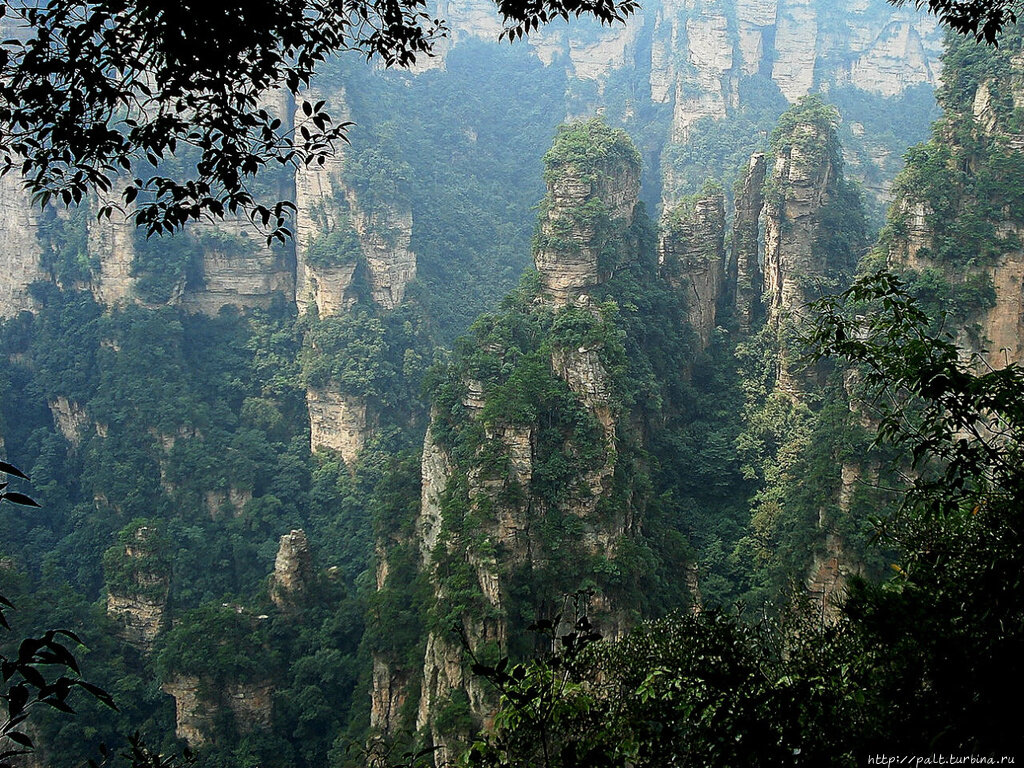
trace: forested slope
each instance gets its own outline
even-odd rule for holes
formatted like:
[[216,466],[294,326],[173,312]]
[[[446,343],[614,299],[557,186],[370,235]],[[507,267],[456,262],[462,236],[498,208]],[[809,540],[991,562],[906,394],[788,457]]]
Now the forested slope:
[[[666,20],[641,26],[624,50],[648,60],[646,83],[625,82],[626,66],[588,70],[581,45],[541,37],[533,50],[500,49],[460,36],[440,61],[414,74],[386,74],[332,62],[313,89],[360,125],[349,148],[329,167],[265,180],[299,201],[293,245],[269,247],[234,221],[146,242],[123,222],[97,223],[90,211],[30,210],[4,179],[4,305],[1,433],[8,459],[28,472],[42,511],[6,511],[2,519],[4,593],[17,604],[17,631],[66,625],[83,635],[86,676],[114,693],[122,712],[113,716],[87,701],[74,719],[49,712],[36,723],[37,764],[72,765],[139,727],[162,749],[196,745],[202,766],[359,764],[367,736],[415,737],[451,757],[492,715],[496,698],[473,673],[464,643],[481,662],[533,651],[527,625],[577,605],[608,638],[622,637],[641,619],[742,601],[750,613],[806,595],[831,622],[851,576],[882,574],[891,558],[870,539],[892,501],[874,489],[886,458],[868,450],[874,422],[850,402],[858,381],[826,364],[804,365],[798,339],[809,319],[806,302],[848,286],[872,237],[864,199],[845,171],[869,180],[869,156],[883,181],[907,135],[887,136],[895,104],[912,104],[922,126],[934,70],[923,52],[897,87],[870,67],[877,46],[814,63],[814,80],[802,84],[750,56],[755,20],[746,6],[723,15],[676,8],[673,25],[697,41],[729,40],[733,57],[665,54]],[[882,241],[864,265],[885,260],[920,271],[914,291],[966,319],[963,338],[981,346],[1020,348],[1015,193],[1019,39],[992,53],[956,45],[947,57],[943,118],[931,143],[912,149]],[[840,111],[806,92],[829,81]],[[815,6],[815,39],[839,22]],[[558,122],[605,106],[606,119]],[[905,19],[892,39],[923,34]]]

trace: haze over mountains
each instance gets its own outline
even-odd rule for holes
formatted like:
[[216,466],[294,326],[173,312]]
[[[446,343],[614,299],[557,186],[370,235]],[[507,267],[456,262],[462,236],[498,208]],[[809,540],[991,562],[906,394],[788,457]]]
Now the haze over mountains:
[[[7,363],[0,377],[0,445],[31,477],[41,513],[1,518],[5,591],[31,626],[70,626],[87,639],[90,674],[117,696],[123,711],[113,718],[87,703],[75,720],[42,719],[33,766],[80,763],[82,745],[141,728],[168,750],[180,739],[199,749],[200,765],[359,765],[345,744],[414,731],[435,747],[438,766],[492,719],[496,699],[471,672],[466,647],[481,660],[530,652],[524,628],[539,615],[555,617],[566,595],[582,590],[600,632],[616,639],[642,618],[742,599],[756,606],[799,584],[832,620],[849,576],[882,574],[887,556],[871,545],[870,518],[892,502],[873,486],[882,465],[869,450],[871,422],[852,404],[856,382],[829,367],[801,367],[796,335],[813,298],[845,287],[859,268],[884,263],[906,271],[922,300],[954,310],[963,344],[1022,359],[1020,111],[1024,92],[1019,39],[975,57],[956,45],[942,63],[943,35],[932,18],[880,2],[700,0],[648,6],[624,27],[555,23],[514,46],[493,42],[501,28],[487,2],[441,3],[451,36],[410,72],[372,70],[356,56],[328,62],[309,90],[338,119],[354,120],[350,144],[322,169],[284,169],[260,178],[262,196],[295,199],[294,240],[273,247],[241,220],[198,224],[173,237],[146,239],[121,217],[97,221],[98,199],[72,210],[35,207],[12,174],[0,181],[0,339]],[[939,138],[905,153],[928,136],[944,81]],[[292,121],[296,106],[283,96],[268,107]]]

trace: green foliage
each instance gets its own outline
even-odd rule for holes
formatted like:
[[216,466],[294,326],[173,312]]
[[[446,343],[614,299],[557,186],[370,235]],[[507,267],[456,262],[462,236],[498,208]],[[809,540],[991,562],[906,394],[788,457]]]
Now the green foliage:
[[159,521],[140,519],[134,519],[117,535],[117,543],[106,551],[103,556],[104,579],[108,592],[122,596],[141,597],[155,602],[166,600],[171,565],[172,543],[160,530]]
[[[1020,130],[1020,118],[1013,106],[1012,91],[1016,77],[1012,59],[1021,46],[1021,35],[1014,30],[998,50],[954,40],[944,58],[944,85],[937,96],[947,113],[934,125],[932,139],[907,151],[906,168],[894,182],[893,191],[903,202],[892,210],[883,243],[905,234],[915,205],[922,205],[931,240],[919,255],[936,263],[961,269],[990,265],[1008,251],[1021,247],[1017,237],[1005,228],[1024,219],[1024,186],[1020,180],[1024,167],[1024,157],[1007,138]],[[986,111],[978,120],[993,122],[983,126],[975,119],[974,100],[980,88],[986,89],[989,97]]]
[[729,190],[745,171],[750,157],[754,152],[767,150],[765,138],[789,103],[769,77],[741,77],[738,87],[741,107],[723,120],[706,117],[699,120],[691,127],[688,142],[667,142],[661,157],[662,174],[673,186],[672,192],[678,196],[697,193],[707,179],[718,179]]
[[[638,766],[697,763],[712,766],[747,765],[855,765],[860,755],[844,735],[863,728],[863,696],[858,696],[863,670],[854,666],[830,667],[842,651],[832,634],[807,627],[786,646],[776,642],[771,625],[748,626],[715,611],[693,616],[677,616],[641,625],[617,643],[599,641],[584,618],[573,631],[553,641],[554,653],[518,665],[475,668],[502,692],[502,705],[493,729],[461,758],[465,766],[618,766],[625,761]],[[817,677],[804,676],[809,667]]]
[[620,129],[611,129],[599,117],[589,120],[566,124],[559,128],[551,147],[544,156],[544,180],[549,184],[568,175],[587,183],[594,183],[611,168],[624,163],[639,174],[641,161],[639,153],[627,134]]
[[306,259],[311,266],[322,268],[329,268],[356,263],[360,257],[362,252],[359,238],[347,214],[339,213],[340,220],[334,230],[327,234],[319,235],[310,243],[306,253]]
[[[1024,680],[1021,658],[1021,534],[1018,511],[1022,492],[1020,456],[1024,373],[1017,366],[977,373],[952,343],[930,336],[929,319],[894,276],[882,273],[863,278],[842,295],[817,302],[820,317],[811,338],[814,356],[834,355],[861,372],[866,397],[882,406],[876,441],[902,450],[898,460],[909,461],[915,475],[899,516],[889,519],[887,529],[903,549],[893,577],[877,585],[858,580],[837,624],[825,628],[802,620],[806,607],[796,606],[777,623],[744,624],[715,610],[643,624],[617,643],[599,641],[584,618],[573,632],[555,639],[557,620],[537,625],[550,636],[552,652],[521,663],[477,664],[473,669],[498,689],[502,702],[493,726],[460,759],[465,766],[681,765],[863,765],[871,756],[905,749],[922,754],[934,750],[998,758],[1016,754],[1021,743],[1004,698]],[[843,418],[838,403],[806,438],[811,442],[843,433],[828,422]],[[820,481],[812,479],[797,490],[817,494]]]
[[[833,106],[824,102],[819,96],[813,94],[801,98],[798,102],[780,116],[770,138],[771,153],[776,156],[788,155],[796,148],[802,166],[809,169],[833,169],[833,175],[826,180],[838,179],[843,165],[842,154],[836,131],[840,116],[838,110]],[[786,195],[785,182],[772,175],[766,181],[764,193],[767,200],[779,206]],[[837,209],[832,215],[842,215],[842,209]],[[845,191],[847,197],[853,193]]]
[[187,234],[147,237],[136,231],[134,239],[134,259],[132,265],[132,276],[137,278],[135,285],[139,294],[145,301],[156,304],[166,303],[183,291],[191,276],[193,283],[199,272],[199,263],[202,253],[201,247],[194,237]]
[[866,247],[867,241],[866,224],[860,191],[851,183],[842,179],[831,199],[819,210],[815,237],[811,245],[811,252],[815,262],[823,265],[823,271],[827,274],[848,276],[853,274],[856,266]]
[[929,317],[933,319],[933,326],[939,321],[960,325],[965,325],[969,319],[978,317],[982,312],[995,306],[996,295],[991,276],[984,272],[969,272],[956,282],[951,282],[943,272],[934,268],[926,268],[919,272],[908,272],[903,276],[907,283],[907,289]]
[[98,259],[95,254],[89,254],[88,233],[88,225],[91,217],[87,206],[79,206],[67,211],[66,215],[58,215],[54,208],[43,208],[38,234],[42,249],[42,257],[40,261],[43,267],[48,270],[59,283],[66,285],[87,281],[99,267]]
[[366,311],[312,320],[308,338],[309,345],[303,357],[304,375],[307,385],[313,388],[323,388],[332,382],[349,394],[359,396],[375,395],[379,396],[385,392],[395,372],[387,363],[387,351],[384,324]]
[[270,676],[275,670],[271,661],[264,654],[268,639],[268,619],[261,619],[242,607],[230,604],[208,604],[183,614],[180,622],[162,637],[156,665],[163,682],[167,682],[180,675],[196,676],[212,685],[231,681],[252,680]]
[[[544,66],[528,49],[467,39],[446,53],[444,69],[415,74],[372,69],[339,59],[324,66],[324,92],[344,81],[346,103],[357,126],[351,130],[345,156],[358,162],[346,165],[345,177],[356,189],[360,207],[370,212],[374,210],[358,191],[365,189],[381,204],[412,213],[411,249],[417,256],[417,282],[410,286],[407,297],[423,307],[440,341],[449,345],[481,312],[490,311],[515,284],[528,262],[534,206],[543,193],[540,160],[563,114],[567,75],[564,69]],[[392,198],[372,180],[378,160],[384,169],[400,169],[397,198]],[[511,78],[517,87],[507,87]]]
[[800,148],[802,156],[807,158],[810,165],[822,165],[827,161],[836,164],[841,157],[840,150],[835,133],[839,117],[838,110],[814,94],[802,98],[792,107],[780,116],[771,136],[771,146],[776,155],[793,147]]

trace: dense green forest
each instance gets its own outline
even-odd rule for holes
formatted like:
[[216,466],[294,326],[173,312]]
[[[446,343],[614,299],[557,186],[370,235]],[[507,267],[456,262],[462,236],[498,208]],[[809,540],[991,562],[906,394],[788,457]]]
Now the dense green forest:
[[[315,268],[353,265],[353,305],[337,312],[302,311],[281,292],[263,305],[190,313],[175,297],[204,288],[204,253],[250,259],[247,240],[218,231],[133,240],[134,301],[103,305],[89,288],[101,268],[85,206],[67,215],[44,212],[39,243],[46,276],[31,287],[35,307],[0,324],[0,433],[7,460],[24,470],[39,508],[0,506],[0,573],[15,640],[59,626],[75,631],[84,677],[112,694],[118,711],[78,694],[73,715],[39,707],[30,718],[38,765],[79,765],[139,730],[153,749],[171,755],[190,743],[200,767],[366,765],[366,745],[423,764],[439,754],[468,765],[665,765],[860,764],[871,749],[1014,751],[1018,737],[999,697],[1020,684],[1019,456],[1020,369],[972,364],[953,342],[983,350],[1006,254],[1021,248],[1019,34],[993,50],[951,40],[933,139],[910,149],[878,242],[879,204],[843,175],[849,159],[863,171],[870,149],[853,141],[852,121],[893,152],[920,138],[935,107],[925,86],[888,98],[844,87],[790,105],[764,72],[741,78],[742,106],[727,120],[697,121],[686,143],[667,142],[668,108],[632,101],[635,85],[620,71],[599,92],[523,50],[466,40],[446,54],[443,68],[411,74],[376,71],[344,58],[327,63],[316,86],[344,83],[344,107],[356,121],[342,171],[338,224],[305,254]],[[357,213],[408,209],[417,276],[396,309],[375,302]],[[747,329],[736,314],[738,258],[731,225],[752,152],[768,153],[757,263],[768,285]],[[362,414],[357,456],[312,444],[314,408],[323,403]],[[586,286],[561,298],[543,260],[594,267]],[[604,117],[561,124],[565,113],[590,113],[600,100]],[[698,310],[715,318],[705,341],[692,320]],[[984,87],[994,118],[985,124],[975,105]],[[294,246],[275,246],[274,256],[294,267]]]

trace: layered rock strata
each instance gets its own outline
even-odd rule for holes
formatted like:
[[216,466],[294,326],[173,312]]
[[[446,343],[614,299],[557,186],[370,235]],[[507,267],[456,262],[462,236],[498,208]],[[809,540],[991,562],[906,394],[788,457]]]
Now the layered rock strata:
[[142,525],[124,546],[122,555],[128,566],[126,570],[131,573],[130,583],[108,586],[106,613],[118,627],[119,636],[128,643],[145,652],[151,651],[155,641],[165,624],[170,581],[168,570],[164,564],[154,559],[153,544],[157,537],[155,531]]
[[199,677],[192,675],[176,675],[161,686],[162,690],[174,698],[176,713],[175,736],[185,740],[192,749],[210,743],[223,711],[230,712],[237,731],[242,734],[269,728],[272,721],[272,700],[273,686],[268,682],[248,683],[231,683],[226,685],[217,701],[210,701],[206,695],[208,688]]
[[294,272],[288,247],[267,244],[245,219],[229,219],[215,223],[197,222],[189,225],[188,235],[197,238],[201,255],[194,280],[182,297],[182,305],[190,311],[216,315],[223,306],[251,307],[268,307],[276,295],[289,299],[294,295]]
[[[395,712],[407,704],[411,681],[420,680],[415,727],[429,736],[439,766],[454,755],[467,723],[488,724],[496,703],[479,678],[469,672],[467,651],[449,630],[454,621],[473,656],[501,653],[510,644],[509,612],[554,609],[522,604],[522,574],[557,571],[567,556],[575,562],[615,560],[620,541],[637,526],[631,509],[602,506],[612,495],[620,439],[611,377],[604,363],[604,342],[594,340],[583,343],[553,343],[541,356],[549,387],[564,391],[581,431],[567,432],[551,424],[553,412],[536,421],[492,414],[498,404],[493,381],[460,373],[458,402],[433,411],[422,454],[420,509],[414,525],[414,550],[433,592],[427,604],[428,629],[421,670],[404,670],[384,654],[375,655],[371,718],[378,734],[395,729]],[[543,294],[528,309],[548,319],[566,316],[567,322],[602,328],[603,316],[588,295],[615,268],[603,269],[598,259],[610,257],[611,266],[636,256],[634,242],[624,235],[631,225],[640,173],[635,153],[625,136],[598,123],[576,124],[561,135],[547,158],[549,197],[542,215],[535,257]],[[555,439],[561,440],[559,452],[580,462],[581,473],[556,493],[535,488],[536,475]],[[626,614],[606,594],[590,596],[591,617],[606,637],[617,637],[627,628]],[[482,344],[481,352],[515,369],[521,351],[495,339]],[[572,532],[561,546],[551,543],[544,522],[558,519]],[[392,589],[386,545],[378,553],[378,589]]]
[[365,399],[326,389],[310,388],[306,394],[307,407],[310,420],[311,436],[311,452],[323,448],[337,451],[347,464],[351,465],[355,462],[369,435],[371,426]]
[[[640,162],[638,153],[623,133],[606,136],[606,141],[591,155],[573,154],[568,143],[557,143],[546,157],[549,169],[547,180],[548,193],[543,204],[534,250],[534,260],[546,294],[560,307],[604,280],[614,271],[617,254],[623,247],[625,232],[631,224],[640,189]],[[600,123],[593,121],[586,130],[592,132],[601,130]]]
[[[973,93],[957,94],[955,104],[949,104],[933,138],[912,157],[890,212],[885,255],[890,266],[946,283],[949,296],[960,295],[959,301],[948,301],[945,309],[957,313],[958,343],[966,349],[984,354],[987,364],[997,368],[1024,361],[1024,290],[1021,277],[1024,273],[1024,208],[1014,202],[1016,178],[1008,169],[1020,164],[1024,155],[1024,134],[1011,116],[1024,109],[1024,55],[998,51],[987,52],[993,59],[991,70],[999,73],[972,81],[972,72],[962,73],[966,88],[974,87]],[[972,237],[970,250],[959,254],[949,252],[949,244]],[[923,165],[929,158],[942,158],[949,172]],[[987,180],[983,186],[977,184],[978,178]],[[970,228],[971,234],[958,231]]]
[[[91,290],[97,302],[110,306],[134,300],[136,279],[134,273],[136,227],[130,217],[131,211],[124,211],[115,207],[111,216],[99,219],[91,217],[88,229],[88,245],[90,254],[98,261],[99,269],[92,275]],[[122,202],[121,192],[124,187],[124,182],[115,182],[114,186],[108,193],[99,193],[93,207],[98,208],[104,205],[119,206]]]
[[781,142],[771,174],[773,192],[766,201],[764,287],[770,318],[776,323],[782,318],[796,318],[804,315],[806,305],[815,295],[815,283],[822,284],[826,275],[826,266],[820,255],[814,253],[814,246],[819,236],[820,211],[833,200],[838,175],[842,169],[836,167],[834,154],[829,151],[835,140],[828,127],[816,121],[802,121],[795,124]]

